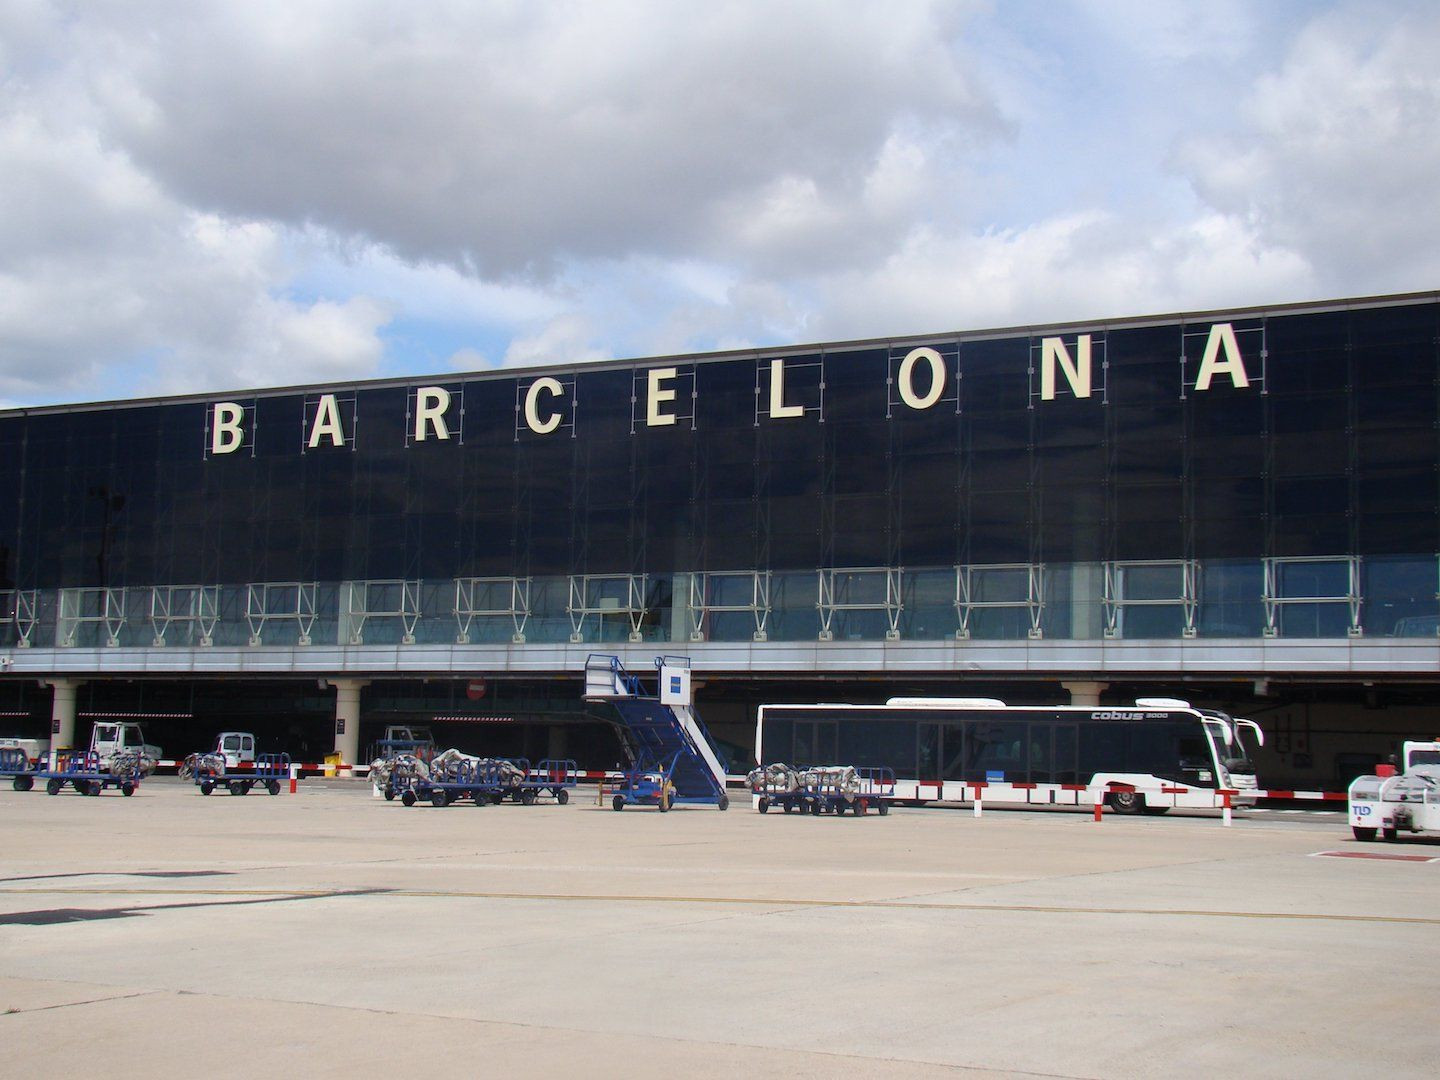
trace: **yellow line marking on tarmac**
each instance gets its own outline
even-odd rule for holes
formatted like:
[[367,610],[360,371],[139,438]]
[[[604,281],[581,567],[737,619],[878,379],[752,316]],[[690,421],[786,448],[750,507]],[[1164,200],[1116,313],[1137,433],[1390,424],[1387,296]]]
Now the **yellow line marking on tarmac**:
[[484,899],[558,902],[695,904],[787,908],[818,908],[1064,914],[1123,915],[1350,922],[1413,925],[1440,925],[1440,918],[1332,913],[1105,907],[1023,904],[940,903],[882,899],[864,900],[714,896],[677,896],[630,894],[579,894],[449,890],[423,890],[376,887],[361,891],[330,889],[211,889],[181,890],[135,887],[103,888],[50,888],[0,889],[0,895],[63,895],[172,897],[177,899],[199,897],[390,898]]

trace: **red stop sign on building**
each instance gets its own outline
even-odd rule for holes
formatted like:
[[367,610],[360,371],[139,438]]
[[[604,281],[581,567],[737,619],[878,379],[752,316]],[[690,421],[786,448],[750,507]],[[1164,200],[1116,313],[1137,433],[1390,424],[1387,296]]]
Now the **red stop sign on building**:
[[487,683],[482,679],[468,681],[466,688],[466,695],[469,700],[479,700],[483,698],[487,691]]

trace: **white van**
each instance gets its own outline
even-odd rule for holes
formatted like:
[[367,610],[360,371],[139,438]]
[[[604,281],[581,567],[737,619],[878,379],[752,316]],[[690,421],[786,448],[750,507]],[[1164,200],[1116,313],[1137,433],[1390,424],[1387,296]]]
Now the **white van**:
[[224,756],[227,771],[241,764],[254,763],[256,759],[255,740],[254,733],[244,732],[222,732],[217,738],[213,753]]
[[139,724],[103,721],[94,724],[91,735],[90,750],[95,752],[103,763],[118,751],[125,750],[137,751],[156,761],[162,758],[161,748],[145,742],[143,732]]

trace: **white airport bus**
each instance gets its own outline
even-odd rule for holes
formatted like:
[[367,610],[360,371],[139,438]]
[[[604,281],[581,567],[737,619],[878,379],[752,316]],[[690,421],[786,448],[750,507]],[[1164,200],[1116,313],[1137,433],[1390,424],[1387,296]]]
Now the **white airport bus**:
[[757,765],[783,762],[794,765],[839,764],[889,768],[895,773],[897,799],[923,801],[974,799],[977,789],[985,802],[1091,805],[1095,788],[1105,789],[1105,801],[1119,813],[1162,813],[1173,807],[1213,808],[1222,805],[1217,793],[1231,790],[1233,805],[1253,804],[1257,783],[1251,751],[1264,743],[1259,725],[1172,698],[1142,698],[1133,706],[1011,706],[994,699],[891,698],[885,705],[820,704],[759,706],[756,735]]

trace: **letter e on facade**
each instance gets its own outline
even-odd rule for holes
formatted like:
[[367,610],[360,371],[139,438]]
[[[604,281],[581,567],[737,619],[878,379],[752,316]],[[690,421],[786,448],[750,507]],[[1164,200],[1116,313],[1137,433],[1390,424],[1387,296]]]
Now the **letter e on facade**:
[[678,373],[675,367],[651,369],[647,372],[647,402],[646,425],[650,427],[674,425],[678,419],[675,414],[661,411],[660,406],[674,401],[677,393],[673,387],[661,388],[661,383],[675,379]]

